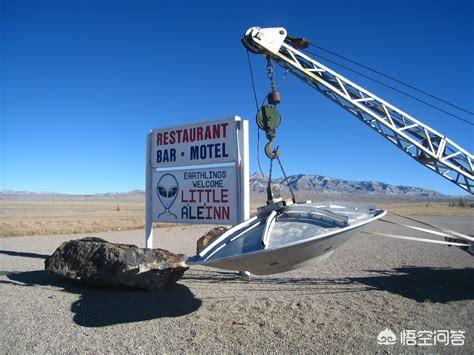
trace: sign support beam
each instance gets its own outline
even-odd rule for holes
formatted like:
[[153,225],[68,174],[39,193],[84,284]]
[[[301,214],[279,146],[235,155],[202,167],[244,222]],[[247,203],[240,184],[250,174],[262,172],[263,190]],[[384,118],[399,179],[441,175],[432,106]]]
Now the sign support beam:
[[239,173],[240,183],[241,191],[240,189],[239,208],[240,208],[239,215],[239,222],[241,223],[250,218],[250,198],[249,175],[249,149],[248,145],[249,139],[249,128],[247,119],[240,121],[240,128],[238,132],[239,150],[240,160],[238,163],[240,166]]
[[145,231],[146,235],[145,242],[145,247],[149,249],[153,249],[153,219],[152,196],[153,187],[152,184],[152,170],[153,170],[151,162],[152,151],[152,134],[151,132],[147,135],[146,146],[146,188],[145,199],[146,197],[145,206],[146,210],[145,223]]

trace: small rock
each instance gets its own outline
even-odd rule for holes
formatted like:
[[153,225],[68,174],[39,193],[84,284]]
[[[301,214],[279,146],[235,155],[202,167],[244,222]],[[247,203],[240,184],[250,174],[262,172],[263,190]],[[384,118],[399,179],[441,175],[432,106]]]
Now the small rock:
[[184,263],[186,256],[182,254],[175,254],[163,249],[144,249],[131,245],[115,243],[111,243],[99,238],[88,237],[82,239],[68,241],[59,246],[55,252],[45,260],[45,269],[50,272],[61,277],[86,283],[104,286],[129,286],[149,290],[163,290],[174,286],[188,268]]
[[203,250],[204,250],[206,246],[210,244],[221,235],[229,229],[229,227],[224,227],[220,226],[212,229],[205,234],[199,239],[198,238],[196,249],[196,254],[198,254]]

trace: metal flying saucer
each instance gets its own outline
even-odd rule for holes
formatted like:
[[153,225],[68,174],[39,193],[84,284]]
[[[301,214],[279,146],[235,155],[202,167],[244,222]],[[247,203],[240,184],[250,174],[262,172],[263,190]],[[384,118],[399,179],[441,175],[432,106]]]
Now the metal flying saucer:
[[385,215],[386,211],[376,209],[372,206],[348,203],[338,203],[324,202],[322,203],[300,203],[282,207],[266,213],[262,213],[228,230],[199,253],[185,261],[189,265],[200,265],[229,270],[245,270],[257,275],[262,275],[279,273],[322,262],[332,254],[334,250],[348,240],[362,228],[372,222]]

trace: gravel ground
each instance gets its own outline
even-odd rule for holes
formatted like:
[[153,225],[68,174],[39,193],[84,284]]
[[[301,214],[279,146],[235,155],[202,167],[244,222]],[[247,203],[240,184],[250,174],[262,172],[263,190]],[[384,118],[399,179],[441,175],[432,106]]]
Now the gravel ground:
[[[192,268],[172,291],[164,293],[86,287],[58,280],[44,271],[44,259],[63,241],[84,236],[52,236],[0,238],[0,353],[87,352],[91,353],[114,352],[148,353],[193,352],[350,352],[361,353],[386,351],[391,352],[474,353],[474,257],[458,249],[360,234],[340,248],[324,264],[277,275],[244,279],[233,273],[204,268]],[[386,328],[393,330],[398,336],[402,330],[465,330],[465,346],[422,346],[390,345],[377,345],[377,334]],[[156,246],[193,255],[196,239],[208,230],[209,226],[179,227],[157,229]],[[459,217],[422,217],[426,220],[466,233],[474,234],[473,218]],[[143,246],[143,230],[93,234],[108,240]],[[400,233],[396,226],[376,222],[368,228],[389,233]],[[403,234],[418,235],[404,230]]]

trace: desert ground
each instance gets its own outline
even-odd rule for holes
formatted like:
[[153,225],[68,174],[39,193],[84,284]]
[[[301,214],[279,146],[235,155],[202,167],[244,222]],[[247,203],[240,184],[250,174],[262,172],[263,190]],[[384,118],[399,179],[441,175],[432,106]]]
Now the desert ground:
[[[112,196],[72,198],[48,196],[32,201],[26,197],[14,200],[2,199],[1,212],[2,236],[0,240],[0,352],[5,353],[102,353],[115,352],[126,353],[225,352],[254,353],[266,352],[285,353],[302,352],[365,353],[372,352],[407,353],[419,352],[472,354],[474,350],[474,258],[458,248],[418,243],[359,234],[341,247],[324,263],[282,274],[245,278],[236,273],[195,266],[187,271],[174,289],[166,292],[151,292],[128,289],[111,289],[86,286],[61,280],[44,271],[44,259],[65,241],[86,236],[97,236],[111,241],[144,246],[143,203],[138,196],[124,202]],[[398,212],[422,215],[421,219],[468,234],[474,235],[474,225],[471,209],[452,208],[442,203],[415,203],[395,202],[388,205]],[[456,330],[466,331],[464,346],[415,346],[401,345],[398,338],[396,345],[377,345],[377,334],[388,327],[398,336],[405,330],[425,331]],[[194,255],[196,240],[212,226],[158,225],[155,231],[155,246],[188,255]],[[368,229],[399,234],[396,226],[375,222]],[[442,211],[459,216],[428,216]],[[419,232],[406,230],[405,235],[422,236]]]
[[[244,278],[236,273],[201,267],[190,268],[174,289],[165,293],[87,287],[60,280],[44,271],[44,259],[64,241],[89,235],[98,236],[111,241],[144,245],[143,195],[124,195],[88,196],[47,195],[0,196],[0,351],[5,352],[175,352],[258,352],[329,351],[334,352],[387,351],[391,352],[440,351],[471,353],[474,348],[472,319],[474,315],[474,257],[458,249],[383,238],[360,234],[342,247],[324,264],[278,275]],[[453,202],[365,200],[396,213],[415,216],[469,234],[474,234],[474,208],[451,207]],[[387,346],[376,345],[377,334],[386,327],[398,334],[407,329],[432,331],[442,329],[466,331],[465,345],[461,347],[411,347],[399,345]],[[177,252],[193,255],[196,240],[213,226],[156,225],[155,246]],[[394,233],[396,227],[376,222],[369,229]],[[252,202],[252,212],[262,203],[257,199]],[[406,230],[403,234],[423,236]]]
[[[0,195],[0,237],[35,235],[70,234],[131,230],[144,228],[144,194],[118,194],[104,196],[88,195]],[[456,204],[457,200],[443,201],[404,200],[360,199],[355,200],[375,204],[377,207],[405,215],[436,216],[462,216],[474,218],[474,208],[451,206]],[[305,200],[310,199],[314,201],[336,200],[351,200],[346,197],[336,196],[315,196],[299,195],[298,200]],[[264,195],[252,193],[251,212],[255,213],[256,209],[264,203]]]

